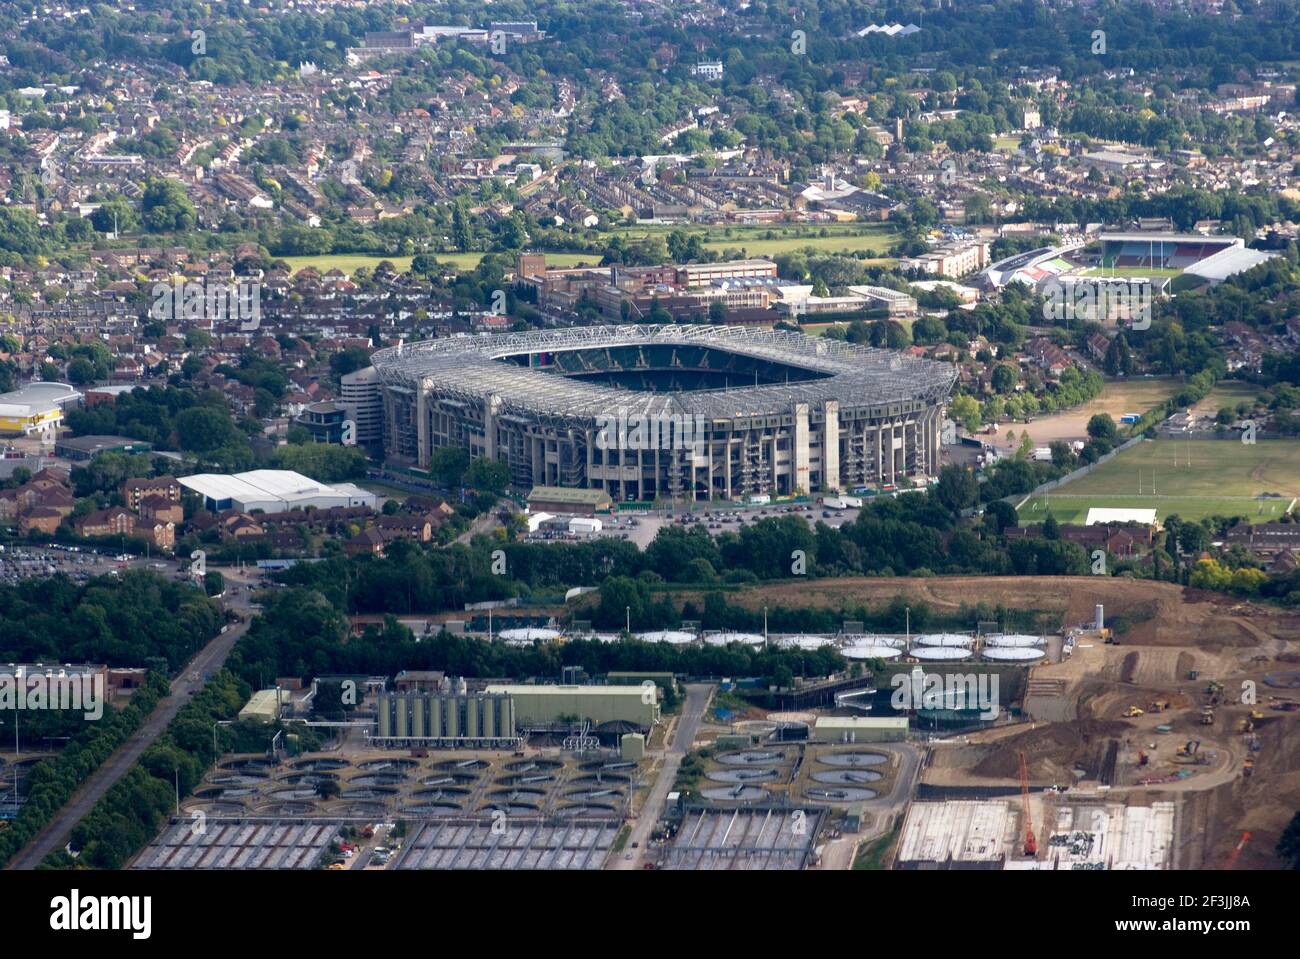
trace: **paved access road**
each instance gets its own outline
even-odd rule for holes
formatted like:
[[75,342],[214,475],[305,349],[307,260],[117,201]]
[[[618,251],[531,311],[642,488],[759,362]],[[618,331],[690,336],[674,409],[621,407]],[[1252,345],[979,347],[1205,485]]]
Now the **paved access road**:
[[171,685],[171,691],[156,707],[139,729],[124,743],[82,784],[59,812],[8,865],[8,869],[34,869],[51,853],[60,849],[66,844],[73,829],[118,780],[137,762],[142,754],[164,731],[180,709],[203,684],[203,675],[221,669],[234,645],[247,629],[250,621],[246,593],[232,600],[228,595],[227,603],[244,617],[240,622],[230,625],[226,632],[217,635],[185,666]]
[[[610,864],[615,869],[641,869],[647,845],[654,826],[662,816],[667,797],[675,781],[681,761],[690,749],[706,709],[716,687],[710,684],[691,684],[686,686],[686,699],[674,733],[672,743],[665,748],[662,766],[638,817],[634,821],[624,852],[617,854]],[[632,859],[625,858],[627,852],[632,852]]]

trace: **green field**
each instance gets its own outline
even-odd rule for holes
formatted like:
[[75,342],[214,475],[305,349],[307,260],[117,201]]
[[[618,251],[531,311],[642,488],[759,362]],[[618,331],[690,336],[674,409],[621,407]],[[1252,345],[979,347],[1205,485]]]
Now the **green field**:
[[1183,274],[1183,269],[1174,268],[1141,267],[1095,267],[1085,271],[1085,275],[1145,278],[1175,278]]
[[[379,263],[386,260],[392,263],[400,273],[409,270],[412,256],[393,256],[389,257],[358,254],[333,255],[284,257],[293,272],[312,266],[322,273],[336,268],[351,276],[360,266],[372,269]],[[602,255],[587,253],[558,253],[546,252],[547,265],[565,267],[585,263],[594,265],[599,263]],[[449,264],[460,270],[474,270],[484,254],[479,252],[469,253],[438,253],[432,254],[439,263]]]
[[1155,508],[1158,522],[1174,514],[1190,520],[1216,515],[1239,516],[1250,522],[1265,522],[1278,519],[1300,495],[1300,440],[1262,440],[1250,445],[1234,440],[1155,440],[1128,449],[1093,472],[1043,496],[1035,496],[1016,504],[1022,524],[1042,523],[1049,511],[1059,522],[1082,523],[1090,507],[1133,508]]
[[[854,253],[867,250],[882,254],[901,237],[889,224],[852,223],[819,225],[791,224],[767,224],[748,226],[709,227],[637,226],[614,231],[630,241],[654,235],[664,236],[676,229],[683,229],[692,234],[703,234],[706,248],[716,251],[732,248],[742,248],[747,255],[768,257],[810,247],[820,253]],[[868,262],[888,263],[893,261],[884,256]]]

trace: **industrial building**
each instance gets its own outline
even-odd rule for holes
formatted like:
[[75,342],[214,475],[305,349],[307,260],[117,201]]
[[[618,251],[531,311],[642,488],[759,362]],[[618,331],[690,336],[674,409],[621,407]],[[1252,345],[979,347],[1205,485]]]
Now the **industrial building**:
[[461,693],[418,691],[380,694],[377,711],[376,734],[372,741],[376,745],[392,747],[419,746],[448,747],[513,748],[519,741],[514,701],[510,695],[490,690],[483,693]]
[[894,352],[792,333],[690,325],[621,325],[441,339],[379,351],[371,358],[384,385],[385,451],[391,458],[425,467],[438,448],[455,448],[505,463],[515,489],[549,486],[601,489],[620,502],[686,496],[702,499],[902,485],[938,475],[943,407],[957,375],[953,367]]
[[349,483],[325,485],[293,471],[262,469],[236,474],[196,474],[179,478],[179,484],[203,497],[205,508],[215,512],[233,508],[248,513],[258,510],[268,515],[311,507],[322,509],[341,507],[358,507],[375,508],[378,499],[373,493]]
[[487,687],[486,694],[508,695],[513,701],[516,721],[521,727],[547,727],[564,725],[574,719],[591,721],[594,732],[613,731],[647,731],[660,720],[660,708],[656,697],[648,697],[643,686],[557,685],[497,685]]
[[70,385],[56,382],[34,382],[18,390],[0,394],[0,435],[28,435],[52,430],[62,423],[67,408],[79,404],[83,395]]
[[812,741],[827,743],[854,743],[903,741],[907,738],[908,717],[823,717],[817,717],[812,733]]

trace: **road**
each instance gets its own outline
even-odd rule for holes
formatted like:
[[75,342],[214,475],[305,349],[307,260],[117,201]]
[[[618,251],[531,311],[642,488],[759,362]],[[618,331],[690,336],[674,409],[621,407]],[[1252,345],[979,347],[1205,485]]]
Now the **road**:
[[224,634],[218,634],[191,659],[171,684],[170,692],[157,706],[141,727],[100,766],[77,790],[59,812],[5,868],[13,870],[34,869],[51,853],[64,847],[72,830],[107,792],[138,760],[143,753],[164,731],[180,709],[203,684],[203,676],[221,668],[234,645],[248,628],[247,593],[228,601],[229,606],[246,617],[240,622],[231,625]]
[[[661,819],[668,794],[674,784],[681,761],[689,750],[715,688],[712,684],[688,684],[686,688],[687,696],[670,744],[665,748],[662,766],[638,817],[632,820],[632,830],[625,849],[612,863],[614,869],[640,869],[654,825]],[[625,859],[626,852],[632,852],[632,860]]]

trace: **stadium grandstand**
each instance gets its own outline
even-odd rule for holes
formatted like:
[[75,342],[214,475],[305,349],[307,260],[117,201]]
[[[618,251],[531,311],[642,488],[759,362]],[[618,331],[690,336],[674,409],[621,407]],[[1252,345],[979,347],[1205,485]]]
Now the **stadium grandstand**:
[[613,325],[433,340],[380,351],[371,358],[384,388],[386,453],[424,469],[438,448],[455,448],[505,463],[515,489],[543,486],[602,489],[617,501],[648,501],[665,497],[723,498],[873,487],[890,489],[937,476],[943,407],[957,375],[953,367],[904,354],[794,333],[699,325]]
[[1100,263],[1101,269],[1139,269],[1184,270],[1207,258],[1233,247],[1244,247],[1243,241],[1235,237],[1209,237],[1195,234],[1152,233],[1135,232],[1131,233],[1103,233],[1099,238],[1102,248]]

